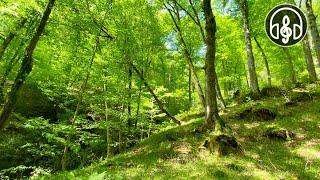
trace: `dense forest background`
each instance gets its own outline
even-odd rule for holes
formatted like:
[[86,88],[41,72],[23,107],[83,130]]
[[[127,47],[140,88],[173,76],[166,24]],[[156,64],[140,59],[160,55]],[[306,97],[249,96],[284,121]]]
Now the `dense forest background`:
[[[188,177],[234,179],[232,178],[274,179],[284,178],[313,179],[320,178],[319,98],[320,94],[319,80],[320,68],[320,0],[202,0],[89,0],[78,1],[68,0],[0,0],[0,100],[1,104],[0,125],[0,179],[46,178],[53,179],[84,177],[88,179],[134,179],[155,178],[172,179]],[[308,20],[308,34],[300,44],[286,48],[278,46],[271,42],[265,32],[265,19],[271,8],[284,3],[294,4],[304,11]],[[173,165],[167,165],[167,159],[175,159]],[[231,153],[225,160],[217,158]],[[84,168],[75,172],[70,170]],[[86,169],[91,163],[96,164]]]

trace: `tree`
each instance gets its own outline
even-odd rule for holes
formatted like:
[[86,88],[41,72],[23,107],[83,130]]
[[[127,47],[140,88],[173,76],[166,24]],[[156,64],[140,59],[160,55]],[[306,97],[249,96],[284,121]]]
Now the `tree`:
[[266,67],[268,79],[268,82],[267,84],[270,88],[272,84],[271,83],[271,74],[269,66],[268,58],[260,44],[256,37],[254,37],[254,39],[261,53],[264,60],[265,65]]
[[309,76],[309,79],[311,83],[313,83],[317,81],[317,76],[314,64],[311,50],[309,42],[308,36],[307,34],[303,41],[303,48],[305,57],[306,65],[307,63],[307,68]]
[[282,47],[284,48],[282,48],[287,58],[288,66],[289,64],[290,79],[293,86],[295,86],[297,84],[297,80],[295,68],[293,61],[293,59],[288,49],[289,48]]
[[50,15],[55,2],[55,0],[49,0],[45,11],[38,27],[34,35],[29,44],[26,48],[25,50],[25,54],[20,68],[13,85],[12,86],[7,100],[4,105],[3,109],[0,115],[0,129],[4,128],[5,125],[13,109],[17,99],[17,94],[23,84],[32,70],[33,64],[33,53],[41,36],[44,31],[46,25]]
[[206,43],[207,47],[206,56],[205,66],[206,96],[206,126],[211,129],[218,131],[222,131],[224,127],[224,123],[219,115],[218,111],[216,95],[217,94],[215,86],[216,82],[215,64],[216,42],[216,30],[217,30],[215,17],[212,12],[211,4],[211,0],[203,0],[203,9],[206,23],[205,27],[206,33]]
[[[180,41],[183,51],[185,57],[187,61],[192,78],[194,84],[200,100],[204,108],[206,106],[205,99],[201,85],[197,74],[194,66],[191,54],[188,49],[186,42],[182,34],[182,32],[181,28],[179,24],[180,23],[180,19],[179,10],[177,10],[175,6],[171,6],[172,10],[165,4],[164,5],[170,14],[171,17],[173,21],[177,32],[179,36]],[[175,13],[175,16],[172,14]],[[175,17],[176,15],[176,19]]]
[[312,40],[313,44],[316,54],[318,62],[318,66],[320,67],[320,37],[317,25],[316,17],[313,11],[312,0],[306,0],[306,5],[308,17],[309,25],[310,27]]
[[12,40],[16,37],[17,33],[23,28],[27,21],[27,19],[26,18],[22,18],[22,19],[18,24],[17,29],[16,27],[16,31],[12,32],[9,33],[9,34],[4,40],[0,47],[0,60],[2,59],[5,52],[7,48],[10,44]]
[[163,104],[158,97],[151,88],[148,83],[145,79],[142,74],[132,62],[129,62],[129,63],[140,78],[141,80],[142,81],[149,92],[153,97],[155,100],[161,111],[166,114],[166,116],[170,119],[175,123],[179,125],[181,125],[181,122],[178,120],[168,112],[165,108]]
[[256,71],[255,62],[254,58],[252,45],[251,40],[251,36],[249,18],[249,12],[248,1],[246,0],[240,0],[240,3],[239,3],[242,15],[243,23],[243,28],[245,39],[246,49],[248,61],[247,62],[250,80],[250,86],[251,92],[257,95],[261,92],[259,92],[259,88],[258,81]]

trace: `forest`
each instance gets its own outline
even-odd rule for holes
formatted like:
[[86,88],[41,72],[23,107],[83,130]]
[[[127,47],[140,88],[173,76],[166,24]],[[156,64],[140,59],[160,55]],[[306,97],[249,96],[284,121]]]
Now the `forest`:
[[[188,179],[320,179],[320,0],[75,0],[0,0],[0,179]],[[306,33],[292,46],[280,46],[270,39],[266,22],[273,8],[283,4],[293,6],[303,12],[307,24],[297,27],[306,28]],[[289,15],[281,19],[282,27],[277,26],[282,36],[291,34]]]

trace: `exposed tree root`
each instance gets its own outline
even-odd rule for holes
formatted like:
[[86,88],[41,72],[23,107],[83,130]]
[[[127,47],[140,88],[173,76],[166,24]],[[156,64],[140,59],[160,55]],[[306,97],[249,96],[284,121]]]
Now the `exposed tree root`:
[[212,153],[220,157],[221,156],[226,156],[230,154],[243,154],[243,151],[240,144],[239,144],[234,136],[223,133],[215,133],[215,134],[211,136],[208,140],[205,141],[204,146],[205,147]]

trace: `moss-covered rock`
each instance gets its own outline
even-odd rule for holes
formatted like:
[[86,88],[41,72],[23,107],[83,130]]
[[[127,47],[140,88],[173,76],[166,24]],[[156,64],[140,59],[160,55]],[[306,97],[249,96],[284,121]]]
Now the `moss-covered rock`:
[[276,118],[277,114],[275,111],[265,108],[254,108],[250,107],[239,114],[239,118],[242,119],[252,120],[263,121],[267,121],[274,120]]
[[18,94],[18,98],[16,103],[14,112],[18,113],[28,118],[37,117],[42,117],[46,119],[50,119],[54,121],[57,120],[58,108],[53,101],[52,101],[34,84],[24,84]]
[[288,140],[292,140],[295,136],[296,135],[292,132],[286,129],[282,128],[278,128],[272,127],[273,128],[268,128],[264,134],[264,136],[265,136],[271,139]]
[[265,97],[278,97],[283,96],[283,95],[285,92],[285,90],[278,87],[266,87],[261,90],[261,95]]

